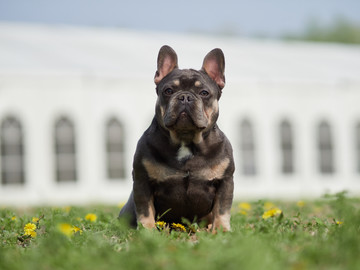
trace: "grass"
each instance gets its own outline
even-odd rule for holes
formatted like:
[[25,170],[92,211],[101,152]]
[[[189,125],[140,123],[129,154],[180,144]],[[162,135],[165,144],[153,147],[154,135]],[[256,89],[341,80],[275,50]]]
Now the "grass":
[[[134,230],[128,229],[116,219],[119,208],[106,206],[89,207],[41,208],[23,210],[4,208],[0,210],[0,269],[129,269],[295,269],[360,269],[360,200],[355,198],[347,198],[343,192],[335,195],[328,195],[318,200],[302,202],[270,202],[260,201],[240,204],[234,203],[232,218],[232,232],[212,234],[194,224],[187,225],[187,232],[166,229],[149,231],[145,229]],[[35,237],[25,234],[24,228],[29,222],[37,225]],[[37,222],[33,217],[40,218]],[[86,217],[89,213],[95,214]]]

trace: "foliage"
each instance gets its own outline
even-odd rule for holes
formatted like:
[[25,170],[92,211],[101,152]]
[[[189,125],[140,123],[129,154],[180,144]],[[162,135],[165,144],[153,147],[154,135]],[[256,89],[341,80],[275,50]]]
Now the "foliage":
[[337,17],[330,25],[321,25],[318,21],[314,19],[309,22],[305,30],[302,34],[288,34],[284,36],[284,39],[291,40],[302,40],[320,42],[332,42],[352,44],[360,44],[360,24],[353,22],[341,17]]
[[183,227],[178,224],[174,226],[158,222],[158,229],[150,230],[142,228],[138,230],[129,229],[117,220],[118,208],[105,206],[94,207],[40,208],[23,210],[6,208],[0,210],[0,269],[131,269],[312,269],[360,269],[360,200],[347,197],[344,192],[334,195],[327,195],[317,201],[285,202],[265,201],[234,203],[232,217],[232,232],[218,231],[215,235],[200,226],[184,222]]

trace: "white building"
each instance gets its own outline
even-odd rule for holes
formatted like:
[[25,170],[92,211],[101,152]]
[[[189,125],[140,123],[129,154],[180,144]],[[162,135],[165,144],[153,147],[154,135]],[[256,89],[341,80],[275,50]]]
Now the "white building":
[[302,43],[160,33],[136,32],[118,29],[82,28],[55,26],[11,24],[1,23],[0,31],[0,205],[116,203],[126,200],[132,187],[131,171],[133,155],[137,141],[150,123],[154,113],[156,95],[153,81],[158,50],[164,43],[172,46],[178,53],[180,68],[199,68],[206,53],[215,47],[221,47],[225,53],[227,83],[220,101],[220,114],[219,125],[232,142],[236,161],[235,184],[235,197],[240,200],[260,198],[299,198],[319,196],[327,192],[347,190],[356,195],[360,195],[360,46]]

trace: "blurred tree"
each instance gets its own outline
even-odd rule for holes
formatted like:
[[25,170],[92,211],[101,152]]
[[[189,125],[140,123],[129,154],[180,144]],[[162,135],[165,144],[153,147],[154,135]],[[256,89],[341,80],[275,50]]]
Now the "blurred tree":
[[335,42],[353,44],[360,44],[360,24],[352,22],[347,19],[343,17],[338,17],[329,25],[322,25],[315,19],[311,19],[307,25],[304,32],[301,34],[288,34],[283,36],[284,39],[291,40],[301,40],[321,42]]

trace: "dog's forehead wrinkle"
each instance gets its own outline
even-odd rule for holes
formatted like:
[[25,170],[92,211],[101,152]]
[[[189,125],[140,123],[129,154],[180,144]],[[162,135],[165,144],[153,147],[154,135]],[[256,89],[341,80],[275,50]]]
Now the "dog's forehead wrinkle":
[[193,77],[183,76],[180,79],[180,83],[182,88],[192,88],[195,84],[196,81],[199,81],[199,78],[197,77],[191,76]]
[[173,75],[173,79],[172,80],[174,84],[174,85],[179,86],[179,82],[181,86],[182,87],[186,87],[184,88],[193,87],[196,81],[199,81],[199,83],[202,79],[202,74],[198,71],[191,69],[184,69],[180,70],[179,68]]
[[204,73],[203,72],[189,69],[190,70],[177,70],[177,72],[174,76],[174,80],[177,80],[176,79],[180,81],[180,85],[176,85],[176,87],[178,87],[183,90],[187,90],[192,89],[197,91],[205,86],[207,90],[212,90],[210,91],[215,92],[217,91],[217,87],[210,77]]

